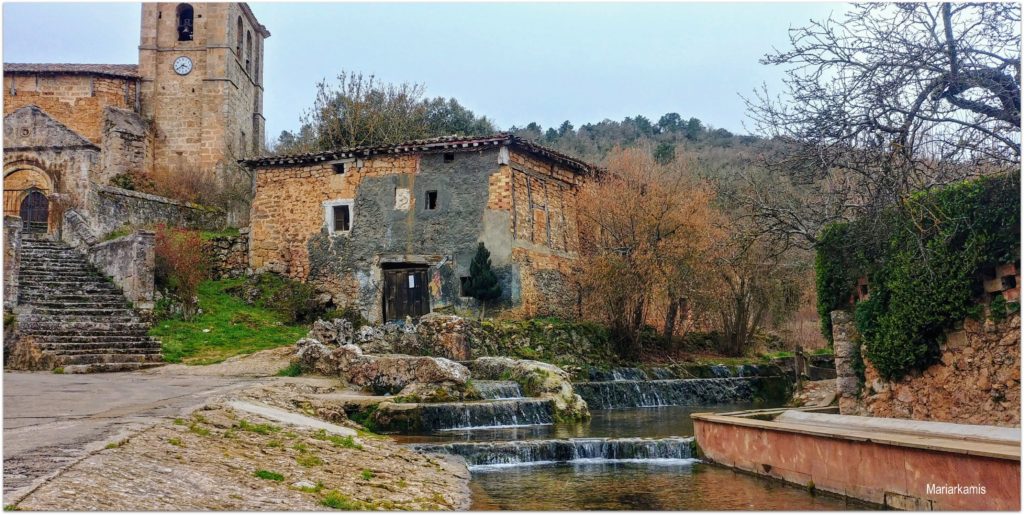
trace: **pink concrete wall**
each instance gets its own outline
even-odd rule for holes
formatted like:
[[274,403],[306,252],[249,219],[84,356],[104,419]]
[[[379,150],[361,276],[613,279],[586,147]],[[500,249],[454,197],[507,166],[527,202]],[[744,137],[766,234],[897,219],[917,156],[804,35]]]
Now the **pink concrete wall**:
[[[920,508],[940,510],[1020,510],[1020,461],[890,445],[719,423],[695,419],[695,435],[704,457],[714,462],[805,486],[812,482],[815,488],[875,503],[899,507],[900,495],[921,499]],[[927,494],[928,483],[939,485],[984,485],[985,495]]]

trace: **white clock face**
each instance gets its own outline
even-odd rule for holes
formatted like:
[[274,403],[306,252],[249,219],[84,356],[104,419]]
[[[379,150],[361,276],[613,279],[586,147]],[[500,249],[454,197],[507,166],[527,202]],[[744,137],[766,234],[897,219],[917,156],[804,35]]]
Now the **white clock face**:
[[176,59],[173,64],[173,68],[176,73],[180,75],[186,75],[191,72],[193,64],[191,59],[186,56],[181,56]]

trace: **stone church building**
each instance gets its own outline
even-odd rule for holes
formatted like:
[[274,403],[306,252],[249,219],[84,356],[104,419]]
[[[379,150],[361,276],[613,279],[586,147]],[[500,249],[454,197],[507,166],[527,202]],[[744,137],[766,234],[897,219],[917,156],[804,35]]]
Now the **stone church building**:
[[[72,208],[89,215],[96,209],[96,193],[132,195],[109,185],[113,178],[126,173],[179,173],[185,171],[212,174],[220,180],[239,180],[232,172],[238,159],[262,153],[264,140],[263,93],[263,44],[270,34],[245,3],[143,3],[141,9],[141,33],[138,64],[4,64],[4,215],[20,216],[26,228],[55,232],[62,222],[62,211]],[[100,231],[110,228],[98,221]]]

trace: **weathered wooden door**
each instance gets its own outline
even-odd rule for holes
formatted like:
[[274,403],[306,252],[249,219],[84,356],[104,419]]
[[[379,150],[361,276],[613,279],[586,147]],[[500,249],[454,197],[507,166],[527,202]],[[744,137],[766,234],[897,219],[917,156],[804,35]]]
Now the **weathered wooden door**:
[[26,232],[46,232],[49,213],[48,212],[48,200],[42,192],[38,191],[30,191],[23,200],[20,207],[19,214],[22,219]]
[[386,320],[403,320],[408,316],[415,319],[430,312],[429,295],[427,287],[427,268],[422,267],[418,268],[384,269],[384,316]]

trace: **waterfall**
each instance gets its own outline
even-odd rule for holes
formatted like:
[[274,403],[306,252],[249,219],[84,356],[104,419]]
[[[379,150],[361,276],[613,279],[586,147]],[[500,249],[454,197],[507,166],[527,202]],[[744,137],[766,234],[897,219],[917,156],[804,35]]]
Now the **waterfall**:
[[609,370],[604,370],[592,368],[587,372],[591,381],[627,381],[625,380],[637,381],[649,379],[643,369],[635,368],[613,368]]
[[497,400],[519,399],[524,397],[519,384],[513,381],[488,381],[480,380],[478,381],[473,381],[473,385],[478,389],[484,399]]
[[422,404],[418,405],[421,428],[426,431],[443,431],[447,430],[487,428],[553,424],[552,406],[550,401],[539,399],[514,399],[512,400],[497,400],[482,402],[461,402]]
[[598,381],[573,384],[575,390],[587,403],[591,409],[610,409],[636,407],[678,406],[696,406],[745,401],[751,400],[754,392],[750,378],[713,378],[711,379],[683,379],[640,381]]
[[491,442],[463,442],[443,444],[413,444],[413,448],[420,452],[454,454],[464,457],[471,470],[475,468],[553,463],[626,462],[671,463],[694,459],[691,448],[692,438],[672,437],[658,439],[636,438],[587,438],[556,440],[538,440]]

